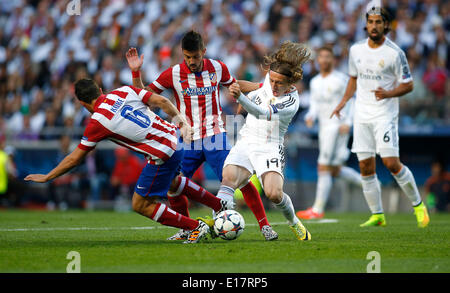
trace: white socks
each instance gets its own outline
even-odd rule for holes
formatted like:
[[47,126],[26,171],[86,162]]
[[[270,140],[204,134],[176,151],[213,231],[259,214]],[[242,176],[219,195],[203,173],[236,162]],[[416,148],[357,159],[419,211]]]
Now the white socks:
[[361,187],[362,186],[361,177],[360,173],[359,173],[355,170],[351,168],[346,166],[342,166],[339,174],[338,177],[346,181],[347,182]]
[[370,210],[372,214],[383,213],[383,210],[381,198],[381,187],[376,174],[369,176],[361,176],[362,182],[363,192],[366,200],[368,204]]
[[283,196],[281,202],[277,204],[276,203],[277,208],[281,209],[284,216],[289,222],[290,225],[296,225],[299,220],[295,214],[295,212],[290,196],[283,192]]
[[319,172],[318,174],[318,178],[316,190],[316,195],[314,204],[312,208],[314,212],[319,213],[323,213],[325,207],[330,193],[333,182],[332,177],[330,172]]
[[235,190],[233,188],[223,185],[221,185],[217,194],[217,197],[226,201],[230,201],[233,202]]
[[406,166],[404,164],[402,168],[398,174],[392,174],[395,179],[400,187],[406,195],[411,201],[413,206],[414,206],[418,205],[421,201],[421,197],[419,192],[413,175],[409,168]]

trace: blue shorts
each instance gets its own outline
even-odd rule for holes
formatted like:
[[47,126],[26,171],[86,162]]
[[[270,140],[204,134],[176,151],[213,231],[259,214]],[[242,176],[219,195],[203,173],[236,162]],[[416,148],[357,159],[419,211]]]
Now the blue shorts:
[[169,190],[172,180],[180,173],[181,169],[181,163],[183,159],[184,155],[183,149],[175,151],[175,152],[168,161],[167,160],[164,164],[158,165],[147,164],[143,169],[136,185],[135,190],[136,193],[144,197],[156,196],[163,197],[167,197],[167,193]]
[[185,177],[191,178],[195,172],[200,166],[205,160],[210,166],[220,181],[222,181],[222,171],[225,160],[232,146],[228,142],[226,133],[221,133],[219,134],[194,141],[188,146],[185,145],[185,153],[181,171]]

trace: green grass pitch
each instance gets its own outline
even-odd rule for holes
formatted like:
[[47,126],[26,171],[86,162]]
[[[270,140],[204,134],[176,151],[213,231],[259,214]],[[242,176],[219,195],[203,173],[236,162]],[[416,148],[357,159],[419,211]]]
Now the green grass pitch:
[[[266,242],[260,233],[253,215],[247,210],[240,210],[248,224],[242,236],[233,242],[220,239],[208,240],[200,244],[190,245],[164,240],[178,230],[165,227],[135,213],[93,212],[75,211],[51,212],[15,210],[11,211],[0,211],[0,272],[47,272],[64,273],[69,262],[66,256],[71,251],[79,251],[81,259],[81,272],[88,273],[120,272],[145,273],[160,272],[199,273],[298,273],[302,272],[317,273],[364,273],[369,262],[366,255],[372,250],[380,253],[381,272],[423,273],[450,272],[450,214],[432,214],[430,226],[425,229],[417,228],[414,214],[387,214],[387,227],[360,228],[358,225],[367,219],[370,214],[352,213],[328,213],[326,218],[338,220],[331,223],[304,222],[312,234],[312,242],[297,241],[285,222],[280,212],[271,209],[267,212],[269,220],[279,234],[278,241]],[[192,217],[210,214],[209,210],[201,209],[190,212]]]

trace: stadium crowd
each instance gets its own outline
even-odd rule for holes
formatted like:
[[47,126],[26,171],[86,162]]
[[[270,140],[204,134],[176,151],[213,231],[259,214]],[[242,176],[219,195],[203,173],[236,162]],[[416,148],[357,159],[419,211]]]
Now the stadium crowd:
[[[132,77],[125,58],[125,53],[129,47],[135,47],[145,56],[142,73],[146,84],[150,83],[166,68],[183,60],[179,42],[185,32],[192,28],[202,33],[206,42],[207,57],[223,60],[236,78],[257,81],[263,78],[262,58],[285,40],[307,43],[314,49],[329,44],[337,55],[337,69],[347,73],[348,50],[352,43],[366,37],[364,29],[366,0],[298,0],[294,1],[274,0],[185,0],[89,0],[78,1],[60,0],[22,0],[8,1],[0,0],[0,118],[0,134],[10,140],[40,140],[59,139],[63,133],[78,140],[89,115],[75,100],[73,93],[73,81],[90,75],[106,92],[124,84],[132,84]],[[414,91],[401,99],[401,110],[400,126],[417,125],[439,125],[450,126],[450,100],[448,96],[450,85],[447,78],[450,67],[448,43],[450,39],[450,2],[443,0],[399,0],[383,2],[394,18],[389,36],[406,52],[414,78]],[[302,93],[302,108],[307,108],[309,80],[318,72],[314,61],[304,67],[304,80],[296,85]],[[236,104],[229,101],[224,91],[221,97],[224,114],[234,114]],[[79,1],[79,15],[69,15],[68,5]]]
[[[207,57],[222,59],[237,78],[258,81],[262,79],[261,58],[286,39],[307,43],[314,48],[324,45],[332,45],[338,57],[338,68],[346,73],[348,49],[352,43],[365,37],[363,12],[367,1],[358,0],[350,1],[310,1],[306,0],[292,1],[273,0],[253,1],[192,0],[188,1],[98,0],[80,1],[80,15],[68,16],[67,5],[72,1],[50,1],[17,0],[13,1],[0,1],[0,80],[0,114],[2,132],[22,140],[49,139],[59,135],[42,129],[57,126],[83,126],[87,113],[74,101],[72,83],[82,76],[92,76],[107,91],[124,84],[131,84],[131,75],[124,56],[129,46],[134,46],[145,56],[143,69],[144,79],[148,84],[154,80],[163,69],[182,60],[179,39],[188,28],[194,28],[204,35],[207,45]],[[442,0],[402,1],[383,1],[395,19],[390,37],[406,52],[414,76],[415,90],[402,100],[402,124],[410,123],[450,124],[450,103],[447,97],[449,86],[447,78],[449,68],[450,2]],[[313,62],[305,68],[305,79],[299,86],[303,91],[305,107],[308,103],[308,82],[317,71]],[[224,113],[232,113],[225,95],[222,94]]]

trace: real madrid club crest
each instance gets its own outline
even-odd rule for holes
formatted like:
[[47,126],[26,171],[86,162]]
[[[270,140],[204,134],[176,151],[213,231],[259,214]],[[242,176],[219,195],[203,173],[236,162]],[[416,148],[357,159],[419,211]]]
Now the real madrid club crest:
[[383,59],[379,62],[379,66],[382,68],[384,68],[385,64]]
[[217,81],[217,77],[216,73],[209,73],[209,77],[211,81],[211,83],[216,83]]
[[273,105],[275,103],[276,99],[275,97],[274,97],[270,99],[270,104]]

